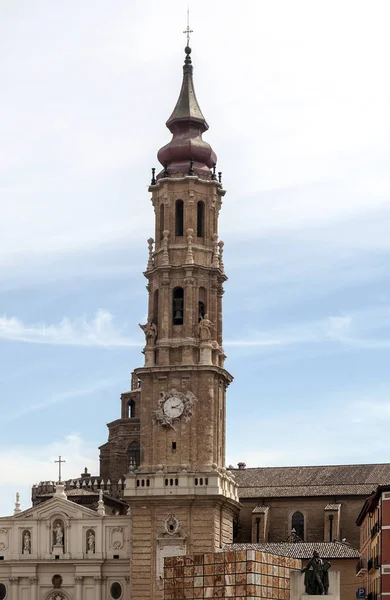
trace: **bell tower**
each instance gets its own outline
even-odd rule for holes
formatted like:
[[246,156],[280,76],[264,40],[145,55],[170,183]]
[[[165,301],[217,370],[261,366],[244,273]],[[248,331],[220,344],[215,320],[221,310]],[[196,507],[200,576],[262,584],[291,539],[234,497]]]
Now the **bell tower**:
[[225,467],[225,446],[226,390],[233,378],[224,368],[225,357],[222,340],[222,309],[223,285],[226,280],[223,259],[223,243],[218,236],[218,219],[224,193],[220,173],[216,175],[216,156],[210,145],[201,138],[208,126],[197,101],[194,88],[191,49],[186,45],[183,81],[177,103],[167,123],[173,139],[158,152],[158,158],[163,167],[157,177],[153,168],[150,190],[155,217],[155,234],[148,241],[148,259],[145,274],[148,293],[148,321],[140,326],[145,333],[144,366],[134,370],[132,390],[128,395],[135,406],[134,414],[139,422],[139,464],[129,464],[124,497],[129,504],[132,517],[132,531],[131,594],[133,599],[162,597],[162,584],[160,579],[164,557],[199,552],[213,552],[232,541],[233,520],[239,508],[236,483]]

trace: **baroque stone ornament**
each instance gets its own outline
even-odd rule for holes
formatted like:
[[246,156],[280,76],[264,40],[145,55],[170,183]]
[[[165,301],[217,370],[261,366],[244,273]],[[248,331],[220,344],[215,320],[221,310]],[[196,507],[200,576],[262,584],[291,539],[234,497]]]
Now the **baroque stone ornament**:
[[113,528],[110,531],[110,547],[116,550],[122,549],[124,545],[124,536],[123,527],[118,526]]
[[167,517],[164,519],[163,523],[165,532],[170,535],[175,535],[179,532],[181,524],[180,520],[173,514],[175,513],[169,513]]
[[178,422],[182,418],[184,422],[188,422],[191,418],[193,414],[193,409],[197,400],[194,394],[190,391],[183,393],[173,388],[167,392],[162,392],[158,404],[158,408],[153,415],[153,422],[157,425],[163,427],[170,427],[175,430],[174,423]]

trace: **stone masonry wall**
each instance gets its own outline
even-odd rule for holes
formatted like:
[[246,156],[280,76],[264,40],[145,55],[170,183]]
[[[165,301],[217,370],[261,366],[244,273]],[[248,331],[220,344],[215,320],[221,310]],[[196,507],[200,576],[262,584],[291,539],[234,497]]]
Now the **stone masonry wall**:
[[221,552],[169,558],[165,558],[164,569],[164,600],[190,600],[210,598],[218,598],[222,600],[237,598],[251,598],[255,600],[290,600],[290,574],[292,569],[301,569],[301,561],[253,550],[245,550],[234,552]]

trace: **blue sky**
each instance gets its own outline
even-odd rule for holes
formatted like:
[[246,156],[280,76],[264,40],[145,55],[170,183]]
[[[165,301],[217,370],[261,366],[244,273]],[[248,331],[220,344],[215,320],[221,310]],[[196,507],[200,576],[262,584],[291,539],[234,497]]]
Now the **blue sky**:
[[[247,462],[247,466],[389,461],[390,384],[389,379],[390,322],[390,111],[388,2],[339,1],[248,1],[240,5],[199,0],[191,7],[196,94],[210,127],[205,137],[216,150],[226,189],[219,232],[225,243],[225,266],[229,277],[224,298],[224,344],[234,381],[228,392],[227,463]],[[15,491],[21,491],[23,508],[28,507],[30,484],[57,476],[53,460],[60,454],[65,457],[64,477],[75,476],[85,468],[98,472],[98,446],[107,440],[106,423],[118,417],[120,393],[129,389],[130,372],[142,363],[142,333],[136,324],[145,320],[147,298],[143,273],[147,259],[147,238],[153,235],[153,213],[147,187],[158,149],[170,139],[165,123],[176,101],[181,82],[186,6],[182,1],[127,0],[54,3],[3,0],[0,7],[0,75],[2,83],[0,141],[0,281],[1,485],[0,514],[11,513]]]

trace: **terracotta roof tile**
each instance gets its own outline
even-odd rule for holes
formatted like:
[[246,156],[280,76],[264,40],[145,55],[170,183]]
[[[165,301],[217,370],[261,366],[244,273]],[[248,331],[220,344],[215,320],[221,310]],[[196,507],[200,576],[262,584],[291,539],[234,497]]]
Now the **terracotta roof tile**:
[[379,485],[385,485],[390,484],[390,464],[343,465],[325,466],[285,467],[267,467],[240,469],[234,469],[233,473],[239,486],[239,494],[240,498],[261,497],[323,496],[332,495],[355,495],[368,496]]
[[334,542],[312,543],[301,542],[295,543],[282,542],[278,543],[248,544],[235,544],[225,545],[223,551],[256,550],[293,558],[304,559],[311,558],[315,549],[319,554],[322,559],[333,559],[340,558],[359,559],[359,551],[353,548],[348,544]]

